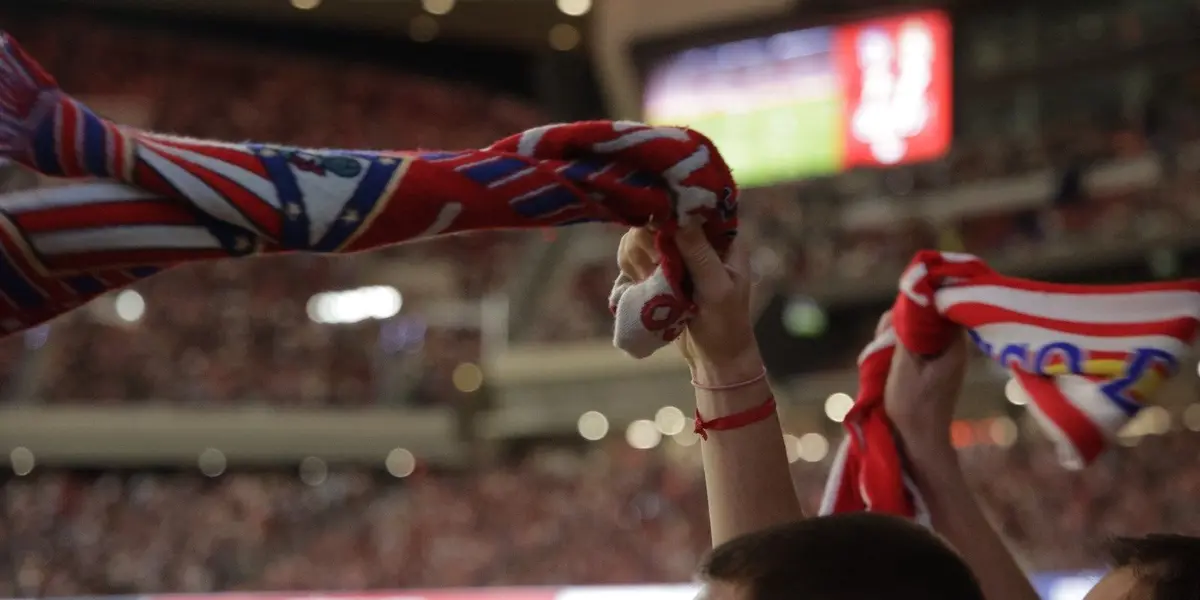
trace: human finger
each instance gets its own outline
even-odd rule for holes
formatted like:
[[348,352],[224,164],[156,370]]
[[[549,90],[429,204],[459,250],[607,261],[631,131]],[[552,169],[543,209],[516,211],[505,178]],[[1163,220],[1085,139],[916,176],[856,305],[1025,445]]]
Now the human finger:
[[928,359],[932,367],[944,372],[948,372],[962,369],[965,365],[967,357],[967,336],[965,331],[958,333],[944,351],[935,357]]
[[933,379],[961,377],[965,369],[967,354],[966,336],[964,332],[954,336],[951,342],[938,353],[930,355],[921,355],[911,351],[901,343],[896,344],[893,360],[893,366],[898,365],[925,372]]
[[651,240],[647,245],[646,237],[651,237],[644,230],[633,228],[622,236],[618,251],[618,264],[622,272],[640,281],[650,276],[653,272],[657,265],[656,254]]
[[750,253],[746,244],[739,240],[734,240],[729,248],[725,262],[728,268],[741,277],[749,279],[751,274],[751,264]]
[[632,244],[644,255],[650,258],[654,264],[658,264],[659,260],[659,253],[656,244],[656,235],[653,230],[646,228],[633,228],[630,233],[630,239]]
[[731,278],[719,256],[707,239],[702,229],[698,227],[690,227],[679,231],[674,238],[697,291],[700,295],[717,296],[728,290],[732,283]]

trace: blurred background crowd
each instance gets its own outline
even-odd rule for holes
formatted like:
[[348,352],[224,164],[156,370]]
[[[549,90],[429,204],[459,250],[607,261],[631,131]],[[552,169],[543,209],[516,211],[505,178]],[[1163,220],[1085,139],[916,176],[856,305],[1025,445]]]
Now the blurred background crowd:
[[[7,484],[6,541],[0,552],[14,568],[0,574],[0,593],[8,597],[232,591],[309,590],[616,584],[686,581],[709,543],[704,487],[696,461],[612,446],[589,453],[541,449],[510,465],[475,474],[430,471],[403,479],[356,469],[311,473],[242,471],[210,478],[198,472],[76,472],[53,470]],[[964,456],[977,492],[1016,551],[1040,571],[1095,568],[1103,559],[1108,533],[1139,534],[1168,531],[1200,535],[1200,507],[1192,500],[1200,491],[1200,433],[1188,431],[1150,438],[1083,473],[1064,473],[1048,447],[1035,443],[968,450]],[[794,479],[809,515],[819,506],[823,468],[797,461]]]
[[[514,419],[527,417],[534,395],[493,382],[497,360],[529,349],[549,374],[568,351],[606,346],[616,229],[590,226],[581,231],[473,233],[349,258],[294,256],[178,268],[21,336],[0,340],[0,406],[53,419],[74,408],[100,408],[137,419],[149,406],[237,418],[238,410],[318,411],[333,423],[349,412],[444,412],[461,425],[447,444],[467,444],[469,459],[450,466],[418,456],[407,469],[376,460],[309,463],[301,441],[294,455],[206,469],[140,447],[113,465],[80,452],[47,454],[11,443],[13,472],[0,478],[0,597],[182,592],[664,582],[685,580],[709,540],[694,441],[661,427],[653,443],[638,442],[630,419],[627,436],[584,431],[585,391],[555,381],[540,389],[551,409],[572,413],[567,427],[542,427],[516,441],[484,430],[479,415],[513,406]],[[1179,277],[1200,272],[1200,53],[1195,52],[1200,6],[1189,0],[1020,5],[981,1],[948,3],[953,43],[939,50],[954,67],[942,108],[953,138],[914,160],[862,159],[752,186],[743,193],[741,230],[759,280],[759,335],[773,376],[790,390],[852,365],[913,251],[925,248],[972,252],[1016,273],[1096,283]],[[478,146],[551,120],[615,116],[603,108],[604,29],[629,21],[633,3],[614,0],[607,14],[585,2],[514,2],[512,22],[498,22],[486,9],[445,1],[395,2],[400,17],[349,33],[354,8],[308,0],[257,2],[253,22],[227,15],[209,20],[154,11],[31,4],[0,10],[0,26],[10,31],[71,90],[117,120],[182,135],[334,147],[451,149]],[[1200,529],[1200,413],[1193,383],[1121,450],[1086,472],[1066,473],[998,391],[967,409],[978,418],[1004,417],[1015,433],[963,446],[971,476],[1005,534],[1036,569],[1093,568],[1106,535]],[[795,446],[798,493],[815,509],[838,416],[823,393],[791,397],[791,433],[812,443]],[[774,33],[781,19],[757,15],[760,25],[681,35],[622,49],[644,74],[685,62],[672,52]],[[910,10],[880,1],[849,8],[806,3],[781,20],[802,28]],[[3,186],[52,185],[9,170]],[[619,358],[608,357],[610,377],[622,378]],[[393,8],[373,2],[366,22]],[[314,27],[327,9],[339,25]]]

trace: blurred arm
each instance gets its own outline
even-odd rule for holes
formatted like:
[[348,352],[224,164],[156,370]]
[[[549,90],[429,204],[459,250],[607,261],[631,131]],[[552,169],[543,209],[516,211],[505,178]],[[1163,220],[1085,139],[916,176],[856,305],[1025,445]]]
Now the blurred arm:
[[1038,595],[1026,575],[987,518],[965,479],[955,450],[950,444],[938,441],[921,444],[906,444],[911,474],[927,505],[934,529],[955,547],[976,575],[988,600],[1038,600]]
[[[961,333],[939,356],[919,357],[900,344],[896,345],[890,367],[885,395],[885,405],[907,463],[907,469],[925,503],[934,529],[953,545],[975,574],[986,597],[990,600],[1037,600],[1038,596],[1024,573],[984,515],[962,472],[950,433],[967,368],[967,337]],[[893,323],[890,311],[881,318],[878,331],[883,331]]]

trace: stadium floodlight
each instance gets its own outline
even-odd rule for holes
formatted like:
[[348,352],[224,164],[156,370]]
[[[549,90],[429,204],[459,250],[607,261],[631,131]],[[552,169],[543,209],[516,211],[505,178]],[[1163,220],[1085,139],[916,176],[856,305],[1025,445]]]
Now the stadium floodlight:
[[567,23],[560,23],[555,25],[549,30],[548,37],[548,44],[555,50],[565,52],[575,49],[579,44],[581,40],[581,34],[577,28]]
[[847,394],[838,392],[833,394],[828,397],[824,406],[825,412],[828,418],[835,422],[842,422],[854,404],[854,399]]
[[801,436],[798,440],[798,458],[807,462],[814,463],[819,462],[825,458],[828,454],[829,448],[829,443],[826,437],[817,432],[810,432]]
[[207,477],[214,478],[219,476],[224,473],[227,467],[227,459],[223,452],[215,448],[207,448],[198,456],[198,469]]
[[118,294],[114,302],[114,309],[117,315],[121,320],[131,323],[140,320],[143,316],[146,309],[146,304],[144,298],[136,290],[124,290]]
[[15,475],[21,477],[29,475],[33,470],[36,463],[35,457],[32,451],[24,447],[16,447],[10,453],[10,461],[12,469]]
[[421,4],[424,10],[429,13],[435,15],[445,15],[452,11],[456,4],[455,0],[422,0]]
[[674,406],[664,406],[656,413],[654,421],[661,434],[671,436],[679,434],[685,429],[688,421],[686,416],[681,409]]
[[582,16],[588,13],[592,7],[592,0],[557,0],[556,4],[559,11],[566,15],[576,17]]
[[412,452],[404,448],[394,448],[388,455],[385,461],[385,465],[389,473],[393,476],[399,478],[407,477],[413,474],[416,470],[417,462],[415,457]]
[[1023,406],[1029,403],[1030,399],[1028,394],[1016,379],[1010,379],[1006,384],[1004,390],[1006,398],[1012,405]]
[[399,291],[389,286],[372,286],[352,290],[320,293],[313,296],[307,304],[308,317],[314,322],[326,324],[351,324],[373,319],[381,320],[390,318],[398,314],[402,306],[402,297]]
[[579,434],[585,439],[591,441],[597,441],[604,438],[607,434],[609,430],[609,421],[603,414],[597,411],[588,411],[579,417],[577,425]]
[[426,14],[421,14],[412,18],[409,25],[409,32],[410,38],[414,41],[423,43],[431,41],[437,37],[439,30],[438,22],[432,17]]
[[1200,431],[1200,403],[1193,403],[1185,409],[1182,416],[1184,425],[1189,431],[1197,432]]
[[641,450],[648,450],[658,446],[662,438],[662,434],[658,430],[653,421],[643,419],[632,422],[628,427],[626,431],[626,441],[631,447]]

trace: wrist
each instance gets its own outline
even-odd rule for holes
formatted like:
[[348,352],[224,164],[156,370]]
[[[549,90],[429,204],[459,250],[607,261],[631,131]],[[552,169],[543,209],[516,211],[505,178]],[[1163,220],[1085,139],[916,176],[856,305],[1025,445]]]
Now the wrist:
[[957,451],[949,439],[931,439],[927,436],[916,438],[923,440],[915,443],[910,442],[914,438],[902,434],[901,438],[905,456],[909,462],[920,471],[960,471]]
[[[762,377],[763,371],[760,365],[756,375],[733,382],[750,381],[745,385],[737,385],[729,389],[720,389],[716,390],[697,388],[695,397],[697,410],[706,418],[718,417],[751,409],[763,403],[768,398],[774,396],[766,378]],[[749,381],[757,376],[757,380]]]
[[760,353],[756,348],[742,352],[734,354],[727,358],[716,360],[697,360],[691,365],[693,382],[707,386],[727,386],[750,381],[761,377],[765,368]]
[[709,440],[708,431],[730,431],[744,428],[768,421],[777,415],[775,398],[769,394],[765,400],[750,407],[714,417],[707,417],[704,412],[698,406],[695,417],[694,432],[704,440]]

